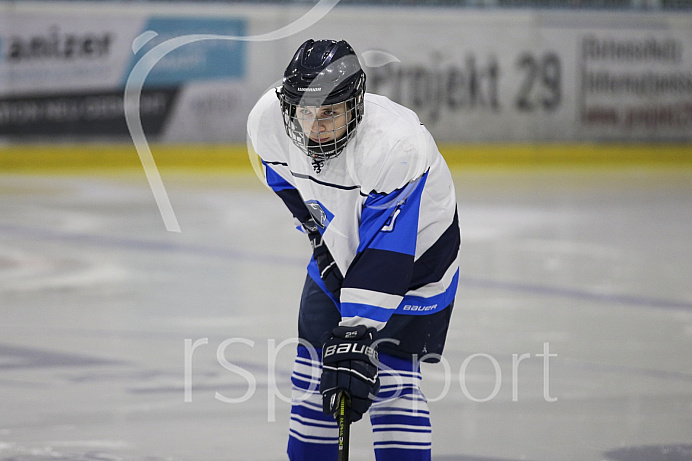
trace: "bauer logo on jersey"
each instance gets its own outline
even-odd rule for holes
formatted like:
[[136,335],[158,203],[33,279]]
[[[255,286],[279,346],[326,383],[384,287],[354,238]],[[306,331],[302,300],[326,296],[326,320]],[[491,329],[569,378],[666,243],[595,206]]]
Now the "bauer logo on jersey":
[[334,215],[328,210],[319,202],[315,200],[306,201],[305,204],[311,215],[316,224],[323,230],[325,229],[331,221],[333,219]]
[[407,304],[403,306],[402,310],[406,311],[415,312],[428,312],[437,309],[438,305],[439,304],[425,305],[415,305]]

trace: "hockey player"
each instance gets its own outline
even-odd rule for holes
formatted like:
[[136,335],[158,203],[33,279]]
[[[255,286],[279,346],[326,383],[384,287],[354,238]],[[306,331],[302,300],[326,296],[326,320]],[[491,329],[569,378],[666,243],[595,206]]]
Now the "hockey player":
[[298,330],[300,340],[292,378],[294,393],[289,430],[288,455],[291,460],[333,461],[337,456],[336,395],[345,390],[350,400],[350,421],[357,421],[369,410],[377,461],[431,460],[431,427],[427,403],[420,389],[420,361],[438,362],[444,346],[458,281],[458,257],[460,241],[455,192],[450,172],[434,141],[415,113],[380,95],[365,93],[366,77],[351,46],[344,41],[308,40],[300,46],[284,72],[282,85],[262,96],[248,117],[248,133],[255,152],[261,157],[267,183],[281,198],[312,243],[313,251],[300,303]]

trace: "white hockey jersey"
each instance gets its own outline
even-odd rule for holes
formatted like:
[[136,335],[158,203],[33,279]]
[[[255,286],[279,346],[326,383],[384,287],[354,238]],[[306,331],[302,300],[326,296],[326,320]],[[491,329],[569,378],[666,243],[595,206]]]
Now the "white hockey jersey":
[[[455,191],[450,172],[433,139],[414,112],[382,96],[366,93],[363,118],[354,138],[350,140],[340,155],[318,166],[292,143],[285,131],[278,99],[272,89],[258,101],[248,117],[248,134],[253,147],[262,160],[267,184],[280,196],[295,217],[303,223],[312,217],[319,226],[325,242],[344,278],[339,298],[334,300],[342,315],[342,325],[366,324],[381,330],[392,314],[424,315],[438,312],[453,302],[458,282],[458,255],[461,240],[457,216]],[[309,274],[325,289],[313,260],[308,267]]]

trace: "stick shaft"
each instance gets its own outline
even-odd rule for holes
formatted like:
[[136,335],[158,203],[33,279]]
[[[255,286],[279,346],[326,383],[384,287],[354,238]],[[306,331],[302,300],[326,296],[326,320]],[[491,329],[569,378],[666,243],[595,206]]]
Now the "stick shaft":
[[348,399],[345,393],[341,392],[339,399],[339,409],[337,415],[337,419],[339,435],[338,440],[338,461],[348,461],[349,457],[350,427],[350,423],[347,418],[348,410]]

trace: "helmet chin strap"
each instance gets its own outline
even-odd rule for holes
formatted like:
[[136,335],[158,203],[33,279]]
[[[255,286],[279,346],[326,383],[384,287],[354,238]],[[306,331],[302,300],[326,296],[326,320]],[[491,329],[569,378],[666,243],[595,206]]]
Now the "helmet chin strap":
[[339,142],[343,137],[342,135],[338,140],[334,140],[325,142],[317,142],[313,140],[308,138],[307,147],[309,152],[313,158],[320,158],[325,159],[336,155],[334,155],[338,147]]

